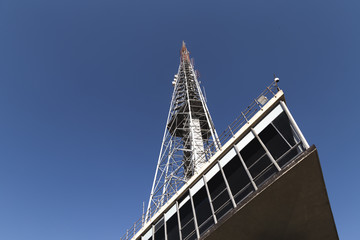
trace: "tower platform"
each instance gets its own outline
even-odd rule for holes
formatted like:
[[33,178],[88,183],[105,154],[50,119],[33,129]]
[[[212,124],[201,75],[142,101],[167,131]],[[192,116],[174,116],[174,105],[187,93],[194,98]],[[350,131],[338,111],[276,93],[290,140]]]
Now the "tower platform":
[[192,240],[196,239],[213,240],[224,239],[228,240],[239,239],[338,239],[337,233],[328,198],[317,151],[314,145],[310,147],[286,105],[283,91],[279,89],[275,81],[252,102],[219,138],[222,144],[220,148],[171,198],[146,222],[140,222],[120,240],[130,239],[135,240]]

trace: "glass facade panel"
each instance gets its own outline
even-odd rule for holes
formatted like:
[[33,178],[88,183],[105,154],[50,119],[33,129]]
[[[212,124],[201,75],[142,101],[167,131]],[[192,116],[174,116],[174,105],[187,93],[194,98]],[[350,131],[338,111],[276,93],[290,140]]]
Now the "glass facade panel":
[[253,178],[255,178],[257,177],[266,170],[266,168],[270,166],[272,163],[270,159],[269,158],[265,152],[257,161],[250,166],[248,168]]
[[155,229],[154,238],[156,240],[165,240],[165,231],[164,224],[164,220],[162,217],[162,219],[158,221],[155,225]]
[[295,141],[295,136],[293,131],[290,125],[290,122],[285,112],[283,112],[272,122],[286,140],[291,146],[294,146],[297,141]]
[[290,145],[292,149],[290,150],[278,160],[278,164],[282,167],[286,165],[289,161],[299,154],[305,150],[302,145],[303,144],[298,144],[298,146],[294,146],[301,141],[300,140],[300,139],[292,128],[289,120],[286,114],[282,112],[272,123],[275,129],[279,132],[280,132],[282,138],[284,138]]
[[200,234],[207,230],[210,226],[214,224],[214,222],[210,205],[207,193],[205,187],[202,187],[193,197],[194,205],[196,214],[197,222],[199,229]]
[[195,227],[194,222],[194,218],[192,210],[192,208],[190,200],[189,200],[179,209],[180,217],[181,229],[182,239],[195,239],[196,237]]
[[180,240],[178,222],[178,217],[176,212],[174,215],[169,218],[166,222],[166,226],[167,238],[169,240]]
[[270,123],[259,135],[260,139],[261,139],[275,160],[282,156],[286,151],[290,149],[290,147],[286,142],[271,124]]
[[300,146],[298,147],[296,147],[288,151],[288,153],[279,159],[277,161],[279,165],[281,168],[288,164],[290,161],[291,160],[300,153],[303,151],[301,149],[300,151]]
[[[267,177],[271,176],[271,174],[276,173],[273,170],[273,166],[271,161],[264,149],[258,140],[255,138],[246,146],[240,151],[240,155],[241,155],[245,163],[248,168],[250,173],[253,178],[256,185],[260,185]],[[268,174],[271,173],[270,175]]]
[[256,164],[259,159],[264,157],[266,154],[265,150],[264,150],[259,142],[255,137],[254,139],[249,142],[240,152],[241,155],[245,163],[248,168]]
[[215,214],[218,220],[228,212],[228,211],[232,209],[232,204],[222,175],[221,172],[219,172],[213,176],[207,183],[209,190]]
[[259,175],[254,178],[254,181],[257,186],[259,186],[270,177],[275,173],[278,172],[277,168],[272,164],[270,165],[262,171]]
[[252,186],[249,178],[245,170],[242,165],[238,156],[236,155],[228,164],[223,167],[224,172],[228,182],[230,188],[236,202],[238,203],[251,192],[254,190]]
[[296,145],[299,141],[298,138],[292,128],[289,120],[286,114],[283,112],[269,125],[259,134],[259,136],[266,146],[273,157],[278,163],[281,168],[285,165],[298,154],[303,151],[303,150],[300,144]]

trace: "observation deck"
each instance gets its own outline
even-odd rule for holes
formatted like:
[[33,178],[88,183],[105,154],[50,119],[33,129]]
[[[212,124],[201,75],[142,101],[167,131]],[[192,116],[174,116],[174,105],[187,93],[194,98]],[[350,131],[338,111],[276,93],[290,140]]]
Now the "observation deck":
[[159,210],[151,214],[151,218],[145,222],[144,216],[131,228],[127,232],[120,240],[183,240],[204,239],[208,240],[223,239],[338,239],[336,228],[332,214],[321,169],[316,147],[310,147],[287,107],[283,91],[278,88],[277,82],[274,82],[264,90],[228,128],[219,138],[222,145],[218,152],[213,145],[205,150],[204,158],[209,159],[195,175],[191,177],[173,197]]

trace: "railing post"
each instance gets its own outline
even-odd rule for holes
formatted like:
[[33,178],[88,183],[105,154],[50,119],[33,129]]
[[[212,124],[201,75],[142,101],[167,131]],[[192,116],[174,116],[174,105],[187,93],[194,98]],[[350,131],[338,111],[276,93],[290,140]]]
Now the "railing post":
[[261,110],[262,106],[256,99],[255,99],[254,98],[255,103],[260,107]]
[[233,132],[230,127],[229,125],[228,127],[232,135],[232,137],[236,137],[235,136]]
[[249,122],[244,113],[242,111],[241,113],[242,115],[246,121],[247,122]]
[[267,88],[275,97],[275,92],[274,94],[268,86]]

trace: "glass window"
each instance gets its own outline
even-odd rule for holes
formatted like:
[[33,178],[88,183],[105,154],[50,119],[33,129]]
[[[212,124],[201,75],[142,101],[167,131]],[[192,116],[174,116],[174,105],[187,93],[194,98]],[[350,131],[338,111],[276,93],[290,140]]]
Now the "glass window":
[[167,239],[170,240],[178,240],[180,239],[179,235],[178,220],[177,213],[176,213],[170,217],[166,222]]
[[216,217],[219,219],[223,216],[230,210],[232,209],[232,204],[222,175],[221,172],[217,172],[207,183],[209,190],[210,195]]
[[179,204],[179,212],[180,216],[181,230],[182,238],[185,239],[196,239],[196,235],[194,222],[194,218],[191,203],[189,196],[187,194]]
[[268,156],[258,140],[255,138],[249,142],[240,152],[241,155],[245,163],[248,168],[250,173],[253,178],[256,185],[260,185],[266,179],[276,172],[276,170]]
[[240,153],[247,167],[249,168],[255,164],[256,164],[257,161],[263,157],[266,156],[266,153],[259,142],[256,138],[253,138],[241,151],[240,149]]
[[229,163],[224,166],[223,169],[228,182],[230,188],[236,202],[238,203],[251,192],[254,190],[252,186],[249,178],[247,174],[240,161],[239,157],[236,154],[234,158],[229,161]]
[[214,222],[208,197],[206,190],[207,189],[203,186],[193,197],[194,204],[196,215],[198,225],[200,234],[207,230],[208,228],[214,224]]
[[287,143],[276,130],[273,126],[273,125],[269,124],[259,135],[260,138],[267,148],[275,160],[276,159],[277,159],[283,155],[286,151],[290,149],[290,147]]
[[290,125],[290,122],[285,112],[283,112],[272,122],[289,144],[292,146],[297,142],[296,138],[297,138],[292,129]]
[[280,132],[281,136],[287,143],[292,149],[287,152],[278,159],[277,160],[281,168],[285,165],[296,156],[303,151],[304,151],[304,149],[301,144],[297,147],[295,145],[300,141],[294,130],[292,128],[290,124],[290,122],[286,114],[284,112],[278,116],[272,123],[275,129],[279,132]]
[[165,233],[164,222],[164,218],[162,218],[162,219],[158,221],[155,225],[155,230],[154,239],[157,240],[165,240]]

